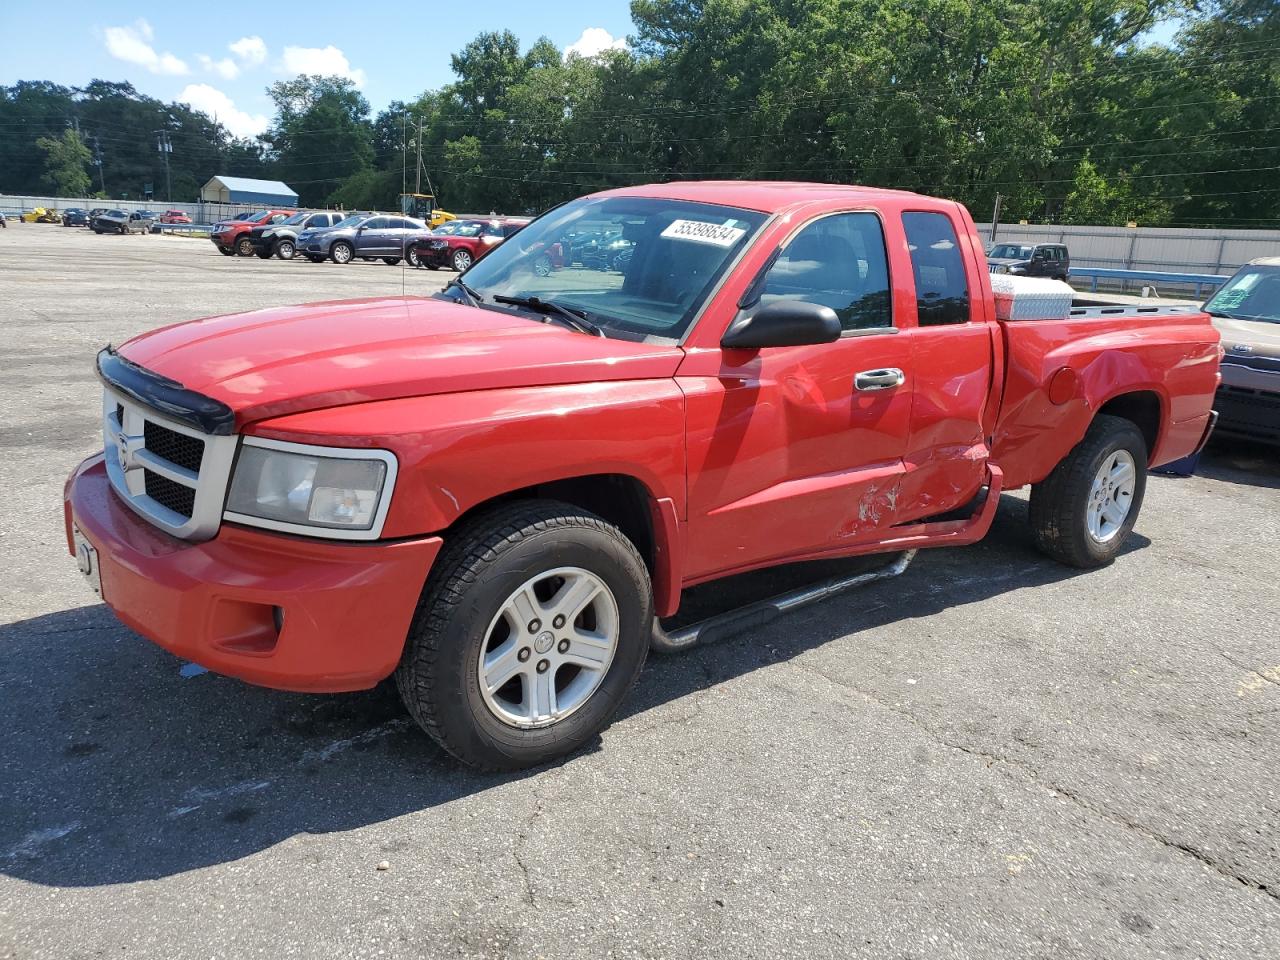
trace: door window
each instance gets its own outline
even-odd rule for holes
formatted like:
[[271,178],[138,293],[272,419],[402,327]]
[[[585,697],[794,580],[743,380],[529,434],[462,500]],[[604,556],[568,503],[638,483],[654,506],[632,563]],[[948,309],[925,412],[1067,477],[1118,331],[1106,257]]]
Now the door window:
[[826,216],[805,226],[779,254],[758,285],[761,305],[783,300],[794,300],[825,305],[833,309],[839,318],[843,329],[849,331],[892,326],[887,260],[883,232],[879,219],[874,213],[859,212]]
[[388,218],[382,217],[374,218],[367,221],[362,225],[365,230],[377,230],[386,229],[388,224]]
[[966,270],[954,228],[949,217],[940,213],[908,212],[902,218],[911,258],[917,298],[918,322],[921,327],[962,323],[970,321],[970,307]]

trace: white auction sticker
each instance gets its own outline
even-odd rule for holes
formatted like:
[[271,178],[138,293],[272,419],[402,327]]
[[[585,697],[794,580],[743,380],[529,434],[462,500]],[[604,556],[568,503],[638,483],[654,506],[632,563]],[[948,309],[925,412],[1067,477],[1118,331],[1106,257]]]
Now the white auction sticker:
[[709,244],[725,248],[732,247],[747,233],[745,229],[727,224],[719,224],[688,220],[675,220],[660,235],[665,238],[677,239]]

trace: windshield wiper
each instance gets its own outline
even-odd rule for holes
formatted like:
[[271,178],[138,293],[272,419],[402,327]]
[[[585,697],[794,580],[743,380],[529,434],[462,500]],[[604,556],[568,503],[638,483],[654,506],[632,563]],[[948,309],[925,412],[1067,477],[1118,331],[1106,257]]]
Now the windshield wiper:
[[[536,296],[518,297],[495,295],[493,299],[497,302],[528,308],[544,314],[552,315],[566,325],[586,334],[599,337],[605,336],[603,328],[589,319],[584,311],[577,309],[563,306],[552,301],[542,299]],[[548,321],[552,318],[548,316]]]
[[484,301],[484,297],[460,279],[454,278],[449,281],[444,289],[447,290],[452,287],[455,287],[461,291],[467,299],[469,306],[477,306]]

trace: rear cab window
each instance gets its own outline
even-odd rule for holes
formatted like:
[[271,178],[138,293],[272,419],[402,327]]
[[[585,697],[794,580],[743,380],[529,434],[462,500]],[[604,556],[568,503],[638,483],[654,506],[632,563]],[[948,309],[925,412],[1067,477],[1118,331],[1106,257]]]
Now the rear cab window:
[[903,212],[902,221],[910,254],[917,298],[918,325],[922,327],[967,323],[971,319],[967,272],[955,229],[950,217],[942,213],[926,212]]

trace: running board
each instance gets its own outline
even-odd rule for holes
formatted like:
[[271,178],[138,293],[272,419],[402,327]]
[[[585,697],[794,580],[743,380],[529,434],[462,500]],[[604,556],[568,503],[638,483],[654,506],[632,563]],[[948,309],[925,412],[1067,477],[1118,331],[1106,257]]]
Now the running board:
[[917,551],[913,549],[907,551],[891,564],[881,569],[849,577],[831,579],[741,607],[670,632],[663,629],[658,618],[654,619],[651,647],[656,652],[673,653],[760,626],[784,614],[870,583],[899,576],[906,570]]
[[[968,545],[985,536],[993,522],[998,507],[1003,481],[1001,469],[989,463],[986,494],[981,504],[972,516],[959,520],[916,523],[892,529],[893,536],[849,550],[826,554],[824,558],[904,551],[897,560],[882,569],[849,577],[838,577],[744,606],[672,631],[666,631],[655,616],[650,649],[662,653],[673,653],[760,626],[786,613],[864,585],[902,575],[920,548]],[[803,559],[821,559],[822,554]]]

